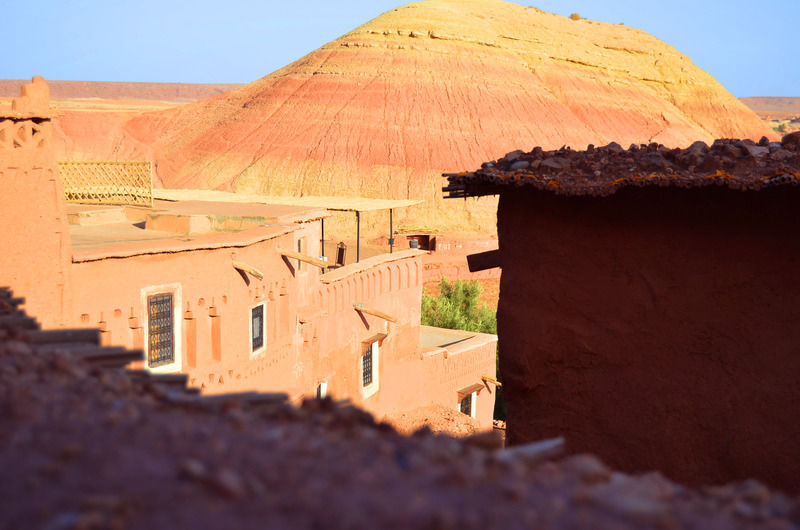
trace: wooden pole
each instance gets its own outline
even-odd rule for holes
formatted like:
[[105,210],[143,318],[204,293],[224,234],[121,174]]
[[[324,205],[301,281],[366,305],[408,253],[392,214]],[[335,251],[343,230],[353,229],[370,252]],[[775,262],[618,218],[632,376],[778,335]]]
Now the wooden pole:
[[280,254],[288,258],[296,259],[305,263],[315,266],[319,268],[324,268],[329,265],[324,261],[295,251],[278,248],[277,251]]
[[264,274],[257,269],[242,262],[237,261],[233,261],[233,267],[239,270],[250,274],[261,281],[264,277]]
[[355,261],[359,262],[360,260],[360,211],[356,211],[357,225],[357,260]]
[[502,387],[502,383],[496,379],[487,375],[482,375],[481,378],[484,382],[493,384],[494,386],[498,387]]
[[358,303],[352,303],[355,310],[365,314],[369,314],[388,321],[394,323],[398,322],[396,318],[392,316],[377,310],[368,308],[362,304]]

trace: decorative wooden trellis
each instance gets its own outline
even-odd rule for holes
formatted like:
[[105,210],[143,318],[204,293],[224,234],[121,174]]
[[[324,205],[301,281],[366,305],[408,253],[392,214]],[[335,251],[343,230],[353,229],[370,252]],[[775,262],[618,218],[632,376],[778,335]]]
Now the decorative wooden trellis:
[[153,206],[152,177],[152,163],[145,161],[65,161],[59,163],[59,172],[62,178],[67,201],[76,203]]

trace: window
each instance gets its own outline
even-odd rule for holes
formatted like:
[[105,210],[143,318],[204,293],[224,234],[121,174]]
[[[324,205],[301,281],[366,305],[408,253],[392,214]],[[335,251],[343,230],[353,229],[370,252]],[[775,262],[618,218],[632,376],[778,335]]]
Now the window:
[[473,417],[473,411],[472,406],[473,402],[472,398],[472,394],[468,394],[463,397],[459,404],[459,411],[469,416]]
[[[409,248],[417,248],[421,250],[432,250],[431,245],[431,236],[428,234],[418,234],[414,235],[408,235],[407,238],[409,242]],[[416,244],[411,242],[416,241]]]
[[175,360],[174,353],[173,308],[173,297],[172,293],[152,295],[147,298],[148,302],[148,366],[153,367],[171,363]]
[[373,383],[373,343],[366,347],[366,351],[363,357],[362,368],[362,386],[366,387]]
[[[303,238],[298,238],[297,243],[297,252],[302,253],[304,254],[306,245],[305,244],[305,237],[301,237]],[[297,270],[299,273],[302,269],[304,265],[302,261],[298,260],[297,263]]]
[[476,418],[476,413],[477,397],[486,384],[483,383],[476,383],[458,391],[457,410],[473,418]]
[[140,291],[141,317],[144,322],[142,345],[145,353],[145,367],[155,373],[174,373],[183,369],[183,360],[184,350],[188,347],[183,342],[183,336],[185,320],[181,318],[182,296],[182,287],[180,283],[144,286]]
[[259,304],[251,309],[250,335],[251,339],[251,353],[256,353],[263,349],[265,345],[265,304]]
[[375,394],[379,388],[379,342],[374,337],[362,342],[363,353],[360,357],[360,376],[362,384],[362,397],[365,399]]

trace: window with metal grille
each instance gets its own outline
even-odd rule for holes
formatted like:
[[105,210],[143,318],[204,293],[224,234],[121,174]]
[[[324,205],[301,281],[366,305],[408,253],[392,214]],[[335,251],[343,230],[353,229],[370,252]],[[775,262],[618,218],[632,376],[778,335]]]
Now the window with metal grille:
[[252,348],[252,352],[255,352],[264,346],[264,305],[261,304],[251,309],[251,326]]
[[460,412],[472,417],[472,394],[468,394],[460,401],[459,408]]
[[169,293],[156,295],[148,297],[148,325],[149,345],[148,366],[153,367],[174,362],[173,296]]
[[366,387],[372,383],[373,379],[373,367],[372,363],[373,357],[372,343],[366,349],[365,353],[362,358],[362,386]]

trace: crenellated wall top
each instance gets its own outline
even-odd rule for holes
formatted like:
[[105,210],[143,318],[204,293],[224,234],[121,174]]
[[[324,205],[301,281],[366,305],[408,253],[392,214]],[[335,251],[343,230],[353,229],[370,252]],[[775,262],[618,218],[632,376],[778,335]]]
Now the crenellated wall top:
[[52,136],[51,118],[55,116],[50,109],[50,96],[49,87],[42,77],[35,75],[30,83],[24,84],[21,89],[21,95],[13,99],[10,111],[0,111],[0,150],[22,150],[45,149],[49,146]]
[[372,270],[376,267],[383,264],[404,259],[416,257],[428,254],[427,251],[410,249],[391,253],[383,254],[362,260],[357,263],[353,263],[326,273],[320,276],[320,282],[327,284],[332,283],[366,271]]

